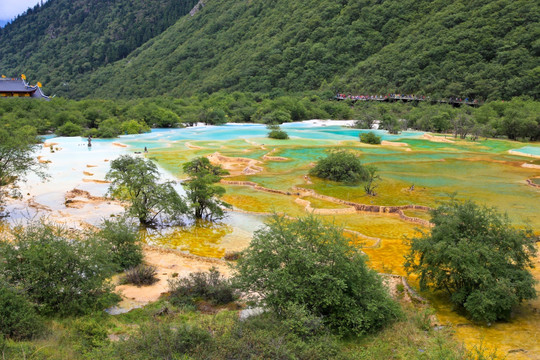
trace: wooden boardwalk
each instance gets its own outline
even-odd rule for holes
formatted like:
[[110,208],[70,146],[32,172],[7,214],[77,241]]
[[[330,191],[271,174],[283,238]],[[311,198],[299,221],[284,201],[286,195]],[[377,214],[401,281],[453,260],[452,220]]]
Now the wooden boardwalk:
[[353,95],[337,94],[333,99],[339,101],[346,100],[350,100],[353,102],[361,101],[378,102],[425,102],[433,104],[448,104],[457,107],[464,105],[475,107],[481,106],[478,100],[473,100],[457,98],[451,98],[439,100],[430,98],[430,97],[410,95],[393,94],[387,95]]

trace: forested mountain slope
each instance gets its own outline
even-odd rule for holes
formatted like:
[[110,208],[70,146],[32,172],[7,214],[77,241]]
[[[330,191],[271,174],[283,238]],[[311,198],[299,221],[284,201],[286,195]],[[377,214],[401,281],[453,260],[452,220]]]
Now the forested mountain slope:
[[398,39],[373,56],[351,68],[345,77],[344,84],[354,84],[354,89],[360,90],[366,88],[376,91],[380,89],[401,89],[407,93],[419,91],[437,96],[464,95],[494,99],[507,98],[524,94],[536,97],[540,94],[540,3],[536,1],[459,1],[449,2],[449,6],[413,24],[400,33]]
[[70,96],[72,90],[70,84],[84,74],[125,57],[140,46],[163,31],[192,9],[197,0],[50,0],[43,5],[34,7],[0,30],[0,71],[8,77],[17,76],[24,72],[31,81],[44,83],[46,93]]
[[92,76],[90,88],[95,96],[102,92],[115,96],[141,96],[168,93],[176,95],[198,92],[213,92],[223,88],[232,90],[270,92],[275,90],[296,91],[319,88],[322,82],[332,78],[379,51],[393,39],[385,35],[384,26],[387,21],[403,14],[400,27],[406,26],[416,19],[425,16],[428,1],[408,0],[396,2],[314,0],[294,1],[281,0],[267,1],[207,0],[206,5],[195,17],[179,22],[149,44],[139,53],[118,64]]
[[[222,90],[270,93],[274,94],[318,90],[366,93],[420,93],[434,97],[453,96],[492,99],[505,99],[524,94],[537,98],[540,91],[540,6],[538,2],[527,0],[460,0],[456,1],[428,0],[298,0],[206,0],[204,8],[193,16],[185,16],[114,64],[111,60],[125,56],[102,57],[94,64],[87,58],[83,65],[72,66],[72,47],[81,54],[88,50],[73,38],[65,38],[60,57],[44,55],[49,48],[30,47],[24,52],[12,48],[13,54],[6,51],[0,43],[0,68],[23,70],[12,57],[31,57],[26,63],[28,74],[32,69],[38,77],[44,75],[43,69],[52,68],[58,75],[43,79],[53,92],[72,97],[146,97],[160,95],[182,96]],[[10,43],[19,36],[16,27],[21,26],[17,21],[2,33],[0,42]],[[90,37],[100,30],[103,35],[98,40],[86,39],[95,47],[106,42],[108,31],[96,25],[96,29],[80,35]],[[68,0],[49,0],[46,6],[59,6]],[[98,2],[116,8],[123,0]],[[19,22],[31,27],[30,13]],[[126,19],[115,16],[114,25]],[[80,0],[76,3],[91,3],[91,0]],[[133,15],[125,4],[122,9]],[[49,28],[45,23],[42,32]],[[67,85],[60,87],[60,80]]]

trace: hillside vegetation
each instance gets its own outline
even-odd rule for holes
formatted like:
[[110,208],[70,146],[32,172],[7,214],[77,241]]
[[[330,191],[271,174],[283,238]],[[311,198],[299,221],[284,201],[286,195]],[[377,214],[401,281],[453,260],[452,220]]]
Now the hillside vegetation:
[[[0,66],[5,72],[18,73],[25,71],[46,84],[46,92],[76,98],[89,97],[150,97],[159,95],[182,96],[221,90],[269,93],[275,95],[313,90],[371,93],[420,93],[434,97],[454,96],[485,99],[509,99],[518,95],[537,97],[540,92],[540,41],[540,6],[538,2],[523,0],[430,1],[426,0],[361,0],[249,1],[211,0],[195,15],[176,19],[193,5],[194,1],[171,2],[128,2],[121,0],[94,5],[90,0],[81,0],[71,3],[66,0],[50,0],[44,7],[18,19],[0,33]],[[116,34],[126,34],[119,41],[115,41]],[[178,7],[173,16],[168,9]],[[57,39],[50,39],[52,29]],[[170,22],[174,24],[161,33]],[[160,14],[167,14],[167,22]]]
[[71,81],[99,68],[123,58],[167,28],[192,9],[197,0],[117,0],[111,1],[73,0],[50,0],[42,6],[37,5],[0,30],[0,68],[3,74],[9,77],[19,76],[23,72],[33,82],[42,81],[47,93],[70,97],[72,93]]

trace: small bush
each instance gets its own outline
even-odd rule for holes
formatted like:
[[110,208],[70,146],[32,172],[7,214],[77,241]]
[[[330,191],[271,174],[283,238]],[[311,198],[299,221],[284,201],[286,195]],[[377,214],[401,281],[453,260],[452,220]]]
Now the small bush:
[[268,130],[270,130],[269,134],[268,132],[268,137],[274,139],[287,139],[289,138],[287,133],[281,129],[279,125],[275,123],[271,123],[266,126]]
[[413,315],[412,314],[412,319],[417,328],[424,331],[428,331],[430,330],[432,326],[432,322],[433,312],[431,309],[425,309],[423,310],[418,312]]
[[335,151],[330,151],[326,157],[319,159],[315,167],[310,170],[310,175],[329,180],[354,184],[368,179],[369,173],[361,163],[357,155],[345,150],[333,150]]
[[86,351],[92,348],[99,347],[103,345],[108,341],[107,337],[108,333],[106,328],[97,322],[96,319],[78,319],[73,323],[72,330],[73,336],[79,345],[81,351]]
[[105,308],[118,300],[118,296],[112,293],[108,279],[112,273],[112,268],[106,248],[93,239],[83,238],[74,233],[61,228],[45,224],[37,223],[14,231],[14,241],[6,242],[0,241],[0,275],[10,284],[24,289],[29,300],[37,305],[38,312],[45,315],[78,315]]
[[115,266],[117,271],[122,271],[126,269],[132,268],[142,263],[143,257],[142,244],[139,232],[137,228],[128,222],[127,218],[120,218],[116,220],[105,220],[102,225],[100,230],[97,235],[100,240],[108,247],[111,260]]
[[37,314],[34,308],[25,297],[20,294],[12,287],[5,283],[0,282],[0,339],[4,336],[11,338],[15,340],[28,339],[40,334],[44,328],[41,318]]
[[184,324],[175,329],[166,324],[160,324],[141,327],[138,333],[128,339],[123,341],[119,345],[120,351],[120,358],[125,359],[183,359],[182,355],[196,354],[201,347],[208,348],[212,341],[212,338],[209,332],[198,327],[195,327]]
[[381,137],[372,132],[367,132],[369,133],[361,133],[360,136],[360,141],[363,143],[371,144],[376,145],[381,144]]
[[289,137],[287,133],[285,131],[281,130],[273,130],[268,133],[268,137],[274,139],[278,139],[282,140],[285,139],[289,139]]
[[[216,348],[209,358],[216,359],[287,359],[310,360],[343,359],[348,359],[352,358],[341,348],[337,338],[328,334],[315,334],[303,338],[291,330],[286,323],[279,320],[272,311],[258,316],[254,316],[242,321],[237,320],[227,336],[216,337]],[[298,330],[297,326],[292,330]]]
[[445,292],[449,299],[457,309],[466,311],[472,320],[480,322],[491,322],[499,320],[508,320],[511,316],[513,309],[523,301],[536,298],[535,279],[530,269],[534,264],[537,250],[535,245],[536,239],[532,230],[525,230],[513,227],[507,215],[503,215],[494,209],[479,205],[471,201],[462,202],[452,199],[430,212],[433,228],[419,237],[409,240],[410,250],[406,257],[405,267],[409,273],[418,274],[421,290],[429,288]]
[[264,227],[255,232],[249,247],[243,253],[236,265],[235,283],[243,292],[251,294],[252,299],[272,310],[281,317],[286,317],[291,308],[298,318],[310,318],[309,313],[321,317],[325,325],[337,333],[357,335],[376,332],[399,318],[401,313],[398,304],[392,300],[379,275],[367,266],[365,255],[343,235],[343,229],[326,223],[313,215],[293,220],[275,215],[269,219]]
[[238,260],[241,256],[241,252],[237,251],[233,252],[229,252],[225,253],[224,258],[225,260],[230,261],[234,261]]
[[169,280],[170,294],[170,301],[176,305],[192,304],[198,300],[204,300],[212,302],[215,305],[221,305],[230,303],[237,299],[237,294],[230,281],[221,276],[219,272],[214,267],[207,272],[201,272],[191,273],[188,277],[179,279]]
[[151,285],[155,283],[159,280],[156,275],[157,275],[157,271],[156,267],[143,264],[137,266],[127,270],[126,271],[122,279],[122,284],[132,284],[138,286],[146,286]]

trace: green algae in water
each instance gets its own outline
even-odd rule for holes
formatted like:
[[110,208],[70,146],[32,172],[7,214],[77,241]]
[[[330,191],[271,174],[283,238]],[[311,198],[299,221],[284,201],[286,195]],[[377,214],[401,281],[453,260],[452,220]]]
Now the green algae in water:
[[[412,157],[410,162],[388,162],[376,164],[382,179],[377,190],[378,195],[374,197],[366,196],[362,186],[350,186],[315,179],[313,185],[307,186],[322,194],[360,203],[392,206],[414,204],[429,206],[436,206],[438,202],[447,199],[451,193],[457,193],[458,199],[472,199],[480,203],[496,207],[501,211],[507,211],[512,221],[519,226],[531,226],[538,231],[540,227],[540,219],[537,215],[540,210],[540,196],[534,188],[526,186],[524,179],[528,178],[531,173],[540,172],[507,164],[503,164],[486,161],[468,161],[456,160],[424,162],[415,162]],[[412,185],[416,186],[414,191],[408,191]]]

